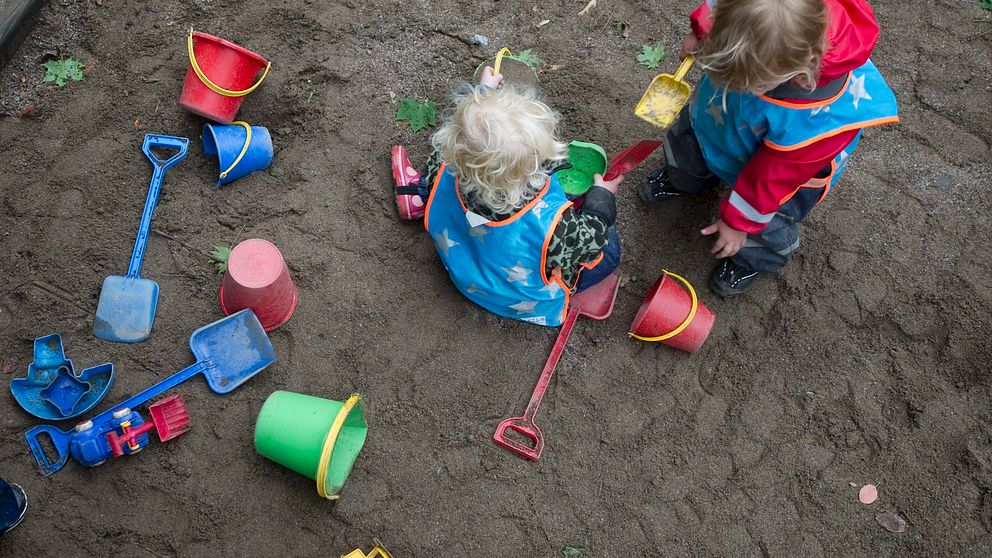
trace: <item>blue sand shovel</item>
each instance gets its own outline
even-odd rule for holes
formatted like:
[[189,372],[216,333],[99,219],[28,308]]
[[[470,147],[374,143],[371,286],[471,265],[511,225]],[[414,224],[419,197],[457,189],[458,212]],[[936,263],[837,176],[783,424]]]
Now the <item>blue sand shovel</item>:
[[[166,171],[184,158],[190,142],[187,138],[148,134],[144,138],[142,150],[154,167],[154,171],[149,188],[128,271],[125,276],[107,276],[103,283],[94,322],[93,333],[96,337],[110,341],[134,343],[147,339],[150,335],[156,310],[159,287],[155,281],[141,278],[139,274],[146,248],[152,219]],[[178,150],[165,161],[152,152],[153,148]]]

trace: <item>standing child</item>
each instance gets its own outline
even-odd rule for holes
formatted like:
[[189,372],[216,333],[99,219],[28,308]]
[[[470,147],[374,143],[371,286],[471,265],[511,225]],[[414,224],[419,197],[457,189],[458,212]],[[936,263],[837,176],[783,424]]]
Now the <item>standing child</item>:
[[393,147],[393,172],[400,215],[405,219],[424,219],[424,224],[453,283],[467,298],[496,314],[546,326],[560,326],[568,309],[570,295],[603,279],[617,267],[620,257],[619,238],[613,226],[616,216],[615,192],[622,176],[605,183],[599,175],[585,197],[581,212],[572,206],[554,174],[566,157],[566,146],[557,138],[558,114],[538,99],[533,88],[502,87],[502,77],[487,66],[482,72],[479,84],[456,95],[454,112],[432,137],[434,151],[423,174],[413,169],[402,146]]
[[693,33],[683,41],[682,55],[697,53],[697,61],[705,72],[692,104],[683,111],[666,136],[666,165],[649,174],[639,193],[644,202],[654,205],[685,194],[696,194],[725,181],[733,190],[721,200],[719,221],[701,231],[703,235],[718,235],[712,251],[719,260],[710,277],[711,288],[722,297],[736,296],[751,287],[759,273],[775,273],[784,266],[799,246],[798,223],[821,201],[836,182],[859,141],[864,128],[898,122],[895,96],[869,58],[880,33],[871,8],[865,0],[708,0],[691,15]]

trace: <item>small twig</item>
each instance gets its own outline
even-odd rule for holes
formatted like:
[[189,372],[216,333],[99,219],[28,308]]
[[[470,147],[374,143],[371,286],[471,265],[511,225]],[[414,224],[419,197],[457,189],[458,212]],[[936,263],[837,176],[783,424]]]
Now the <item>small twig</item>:
[[989,28],[983,32],[979,33],[966,37],[966,40],[971,40],[987,35],[992,32],[992,28]]
[[85,308],[70,295],[66,291],[38,280],[32,281],[32,285],[44,292],[64,302],[72,305],[87,314],[91,311],[91,309]]
[[476,44],[468,38],[447,31],[442,29],[434,29],[433,31],[440,34],[457,40],[469,46],[476,46]]
[[190,250],[201,254],[211,259],[213,259],[210,254],[192,246],[185,242],[158,229],[153,229],[152,232],[167,239],[177,243]]
[[243,223],[241,228],[235,236],[230,245],[233,249],[234,246],[245,229],[246,223]]

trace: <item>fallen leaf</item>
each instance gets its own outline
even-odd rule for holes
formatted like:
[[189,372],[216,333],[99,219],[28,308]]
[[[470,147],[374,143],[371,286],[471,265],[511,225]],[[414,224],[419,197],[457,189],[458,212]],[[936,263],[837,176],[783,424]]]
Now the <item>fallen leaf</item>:
[[553,64],[555,65],[550,65],[548,68],[548,70],[553,71],[557,71],[559,70],[564,66],[559,64]]
[[875,502],[878,498],[877,486],[869,484],[862,487],[859,492],[859,498],[860,502],[866,505],[869,505]]
[[878,511],[875,516],[876,522],[882,527],[888,531],[894,533],[904,533],[907,529],[907,522],[897,512],[891,511]]
[[597,0],[589,0],[588,4],[577,14],[581,16],[588,15],[588,12],[597,5]]
[[139,119],[137,119],[133,122],[133,126],[136,128],[140,127],[142,123],[143,122]]
[[544,26],[550,23],[550,20],[548,19],[544,19],[535,26],[539,28]]
[[34,111],[35,110],[34,106],[29,106],[22,110],[20,114],[21,119],[22,118],[26,118],[30,116]]

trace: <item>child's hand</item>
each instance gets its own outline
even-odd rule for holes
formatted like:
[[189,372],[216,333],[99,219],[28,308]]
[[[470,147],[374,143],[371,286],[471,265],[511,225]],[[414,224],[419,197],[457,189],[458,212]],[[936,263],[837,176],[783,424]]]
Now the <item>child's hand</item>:
[[609,181],[604,181],[603,176],[599,174],[594,174],[594,186],[602,187],[615,194],[617,193],[619,185],[622,183],[624,176],[620,175]]
[[707,235],[711,235],[715,233],[719,233],[718,237],[711,252],[717,258],[726,258],[731,257],[738,253],[744,245],[747,239],[747,233],[732,228],[726,224],[722,220],[718,220],[717,222],[702,230],[700,234]]
[[680,54],[680,61],[690,55],[695,55],[700,49],[700,40],[691,32],[682,40]]
[[481,73],[479,80],[480,84],[493,89],[499,88],[502,83],[504,78],[502,74],[493,75],[493,67],[486,66]]

